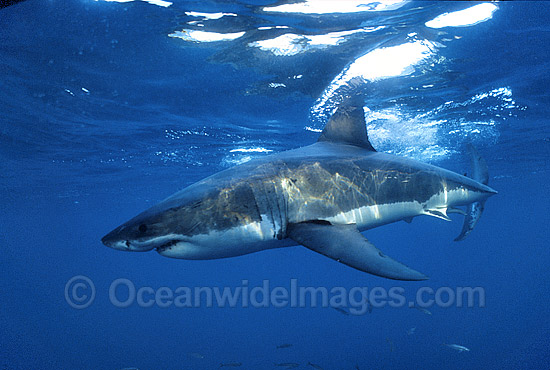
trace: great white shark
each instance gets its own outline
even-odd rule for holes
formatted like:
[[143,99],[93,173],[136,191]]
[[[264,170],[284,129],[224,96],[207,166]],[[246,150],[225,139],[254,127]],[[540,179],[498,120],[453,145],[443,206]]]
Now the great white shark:
[[[368,140],[363,107],[350,105],[340,107],[329,120],[316,143],[308,146],[259,158],[212,175],[182,190],[118,227],[101,239],[105,246],[124,251],[149,251],[154,249],[162,256],[185,259],[213,259],[237,256],[268,249],[299,244],[344,264],[365,272],[387,278],[401,280],[425,280],[426,276],[387,256],[366,239],[360,232],[376,227],[402,220],[410,222],[415,216],[428,215],[450,221],[447,213],[458,212],[465,215],[464,227],[457,240],[463,239],[474,227],[481,214],[485,200],[497,192],[487,185],[488,176],[486,163],[473,151],[473,179],[429,164],[376,151]],[[461,210],[457,206],[466,206],[466,212]]]

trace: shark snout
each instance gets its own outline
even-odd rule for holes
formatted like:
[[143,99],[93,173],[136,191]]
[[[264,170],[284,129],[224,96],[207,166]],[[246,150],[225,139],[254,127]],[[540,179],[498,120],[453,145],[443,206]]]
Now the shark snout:
[[118,250],[127,251],[144,252],[159,248],[161,249],[165,247],[170,246],[180,241],[180,236],[171,234],[163,235],[138,235],[146,233],[143,229],[135,225],[127,225],[125,224],[115,229],[103,237],[100,241],[106,246]]
[[124,239],[120,237],[118,228],[117,228],[103,237],[101,241],[105,246],[118,250],[130,250],[130,245],[129,241],[125,240]]

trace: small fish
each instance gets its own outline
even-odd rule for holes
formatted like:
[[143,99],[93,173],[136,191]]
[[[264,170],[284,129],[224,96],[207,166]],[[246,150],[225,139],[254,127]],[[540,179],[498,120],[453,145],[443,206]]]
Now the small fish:
[[425,308],[424,308],[417,306],[412,306],[421,312],[428,315],[432,315],[432,313],[428,310]]
[[469,351],[471,350],[466,347],[461,345],[455,344],[442,344],[444,345],[455,350],[459,352]]
[[187,354],[188,356],[196,359],[204,359],[205,357],[205,356],[199,353],[195,352],[192,352]]
[[415,333],[416,327],[413,327],[407,330],[407,335],[413,335]]
[[290,369],[295,368],[301,366],[297,363],[276,363],[273,365],[280,367],[287,367],[285,368]]
[[308,364],[306,365],[308,365],[315,369],[319,370],[323,370],[323,368],[321,366],[314,364],[310,362],[308,362]]
[[390,352],[393,352],[394,348],[393,342],[388,338],[386,338],[386,341],[389,343],[390,347]]
[[293,346],[293,344],[289,344],[286,343],[278,345],[277,344],[276,348],[279,349],[289,348]]
[[222,363],[221,362],[220,367],[238,367],[242,366],[242,363],[238,362],[235,362],[231,363]]
[[331,307],[335,310],[339,312],[344,315],[349,315],[350,313],[346,310],[342,308],[338,307]]

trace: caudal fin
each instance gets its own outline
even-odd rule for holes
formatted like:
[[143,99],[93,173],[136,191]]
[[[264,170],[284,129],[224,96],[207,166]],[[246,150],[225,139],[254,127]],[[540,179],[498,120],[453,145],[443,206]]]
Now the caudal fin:
[[[483,212],[485,200],[480,202],[473,202],[467,206],[463,227],[460,234],[453,241],[459,241],[464,240],[475,227]],[[468,149],[470,154],[472,174],[471,178],[485,185],[488,185],[489,174],[488,173],[488,167],[485,160],[482,158],[473,145],[469,144]]]

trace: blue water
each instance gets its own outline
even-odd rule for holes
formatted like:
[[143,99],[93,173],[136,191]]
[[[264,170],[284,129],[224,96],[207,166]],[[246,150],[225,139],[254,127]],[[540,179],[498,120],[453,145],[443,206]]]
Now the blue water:
[[[548,309],[550,302],[549,274],[550,110],[550,2],[502,2],[489,20],[467,27],[428,28],[425,23],[441,14],[471,7],[470,2],[411,2],[392,10],[348,14],[310,15],[261,11],[274,1],[180,1],[166,8],[145,2],[63,1],[30,0],[0,9],[0,316],[0,365],[2,369],[216,369],[223,363],[241,363],[240,369],[273,369],[275,363],[317,364],[324,369],[547,369],[550,356]],[[471,141],[490,164],[490,185],[500,193],[489,200],[478,226],[464,242],[452,242],[461,229],[462,215],[452,215],[453,223],[426,217],[373,229],[365,235],[383,251],[430,276],[427,282],[394,282],[359,272],[302,248],[271,250],[236,258],[207,261],[172,260],[150,253],[125,253],[104,247],[99,239],[110,230],[174,192],[208,175],[250,159],[313,143],[339,99],[348,92],[360,95],[369,111],[368,127],[371,141],[378,150],[411,157],[462,173],[469,171],[465,145]],[[408,299],[421,287],[483,287],[486,297],[485,307],[429,307],[431,315],[406,307],[382,307],[360,316],[344,315],[329,307],[190,307],[116,307],[108,295],[111,284],[122,277],[138,288],[217,287],[258,287],[267,279],[271,286],[288,287],[295,278],[302,287],[404,287]],[[399,75],[331,90],[336,77],[368,52],[422,40],[433,42],[432,54]],[[385,25],[383,29],[350,35],[339,44],[283,56],[250,45],[288,33],[299,35],[316,35]],[[65,289],[71,277],[83,275],[95,284],[95,298],[87,308],[74,309],[66,299]],[[247,31],[234,41],[195,42],[167,36],[183,29],[227,33]],[[186,11],[235,13],[212,21],[186,15]],[[468,346],[470,351],[461,353],[441,344]],[[77,288],[78,298],[90,297],[91,291]],[[269,26],[291,27],[258,31]]]

